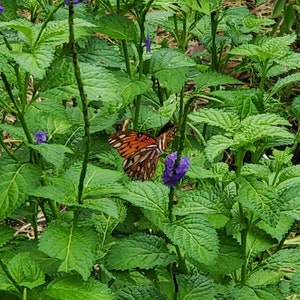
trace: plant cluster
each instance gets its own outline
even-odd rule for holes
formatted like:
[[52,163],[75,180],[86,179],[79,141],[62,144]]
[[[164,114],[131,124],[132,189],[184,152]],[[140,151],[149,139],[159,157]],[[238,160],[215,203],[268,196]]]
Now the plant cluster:
[[[300,252],[297,226],[300,219],[300,168],[299,163],[300,121],[299,70],[300,54],[292,50],[299,42],[299,3],[295,1],[278,1],[270,18],[259,18],[244,7],[227,7],[222,1],[168,0],[0,0],[0,7],[0,225],[0,298],[12,300],[150,299],[191,299],[278,300],[300,294]],[[124,120],[130,120],[126,129],[144,133],[151,128],[153,136],[170,123],[178,126],[178,133],[159,160],[155,175],[150,181],[131,180],[122,169],[122,158],[108,145],[108,137],[122,125]],[[28,236],[22,228],[17,232],[18,222],[30,223]],[[197,41],[201,47],[192,46]]]

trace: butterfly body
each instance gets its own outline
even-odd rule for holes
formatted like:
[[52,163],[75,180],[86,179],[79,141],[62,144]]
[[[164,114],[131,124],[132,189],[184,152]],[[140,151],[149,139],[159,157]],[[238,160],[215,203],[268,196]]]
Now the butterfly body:
[[177,132],[177,127],[174,127],[168,131],[161,134],[156,138],[149,134],[131,131],[123,131],[112,134],[109,138],[109,144],[119,152],[120,156],[124,158],[123,164],[123,168],[127,175],[133,179],[146,180],[150,180],[154,174],[158,162],[159,156],[163,153],[170,141]]

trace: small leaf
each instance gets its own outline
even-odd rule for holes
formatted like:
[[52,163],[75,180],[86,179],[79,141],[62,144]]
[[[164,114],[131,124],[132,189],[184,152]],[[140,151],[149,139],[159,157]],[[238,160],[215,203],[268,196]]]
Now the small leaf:
[[77,271],[82,276],[84,280],[87,280],[90,275],[91,269],[96,258],[97,238],[96,232],[90,227],[74,227],[65,223],[53,222],[43,231],[39,244],[39,249],[51,257],[59,258],[61,261],[58,271],[68,273],[72,271]]
[[15,255],[7,264],[7,268],[11,276],[18,285],[21,286],[27,287],[31,289],[40,285],[44,284],[45,280],[45,276],[41,268],[35,261],[31,259],[28,253],[24,252]]
[[212,280],[204,276],[200,275],[194,275],[190,276],[182,275],[177,275],[176,277],[178,284],[178,299],[193,300],[198,299],[215,300],[217,295],[217,293],[214,284]]
[[206,219],[199,215],[189,215],[179,220],[167,225],[163,228],[164,233],[177,245],[185,251],[187,255],[201,263],[208,264],[212,264],[215,259],[217,258],[219,246],[218,236],[215,230],[212,226]]
[[293,276],[291,282],[292,291],[295,293],[300,294],[300,271],[297,271]]
[[63,145],[57,144],[48,144],[44,143],[42,144],[34,145],[30,145],[30,147],[38,151],[43,157],[47,162],[51,163],[58,169],[62,168],[64,162],[65,154],[66,153],[73,154],[73,151],[67,147]]
[[176,259],[175,255],[169,253],[166,243],[163,239],[153,235],[141,234],[135,234],[127,238],[125,238],[120,241],[110,249],[107,256],[107,265],[109,269],[125,270],[129,270],[134,268],[147,269],[151,269],[156,267],[161,266],[165,267],[171,263]]
[[83,281],[79,276],[68,276],[70,277],[57,278],[50,282],[45,292],[48,295],[56,299],[63,300],[114,300],[116,299],[111,290],[104,284],[99,281],[92,278],[87,279],[87,281]]

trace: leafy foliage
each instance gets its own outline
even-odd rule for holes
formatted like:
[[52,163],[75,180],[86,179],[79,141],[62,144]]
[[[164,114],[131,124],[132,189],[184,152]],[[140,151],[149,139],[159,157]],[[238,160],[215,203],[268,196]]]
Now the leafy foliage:
[[[263,17],[245,7],[230,7],[222,1],[102,1],[2,0],[0,7],[0,240],[0,299],[50,299],[160,299],[289,299],[299,294],[300,268],[298,225],[300,218],[299,131],[300,109],[298,92],[299,72],[299,54],[295,51],[299,35],[299,7],[292,1],[276,1],[272,16]],[[120,140],[120,147],[138,155],[127,159],[127,163],[142,172],[152,168],[153,158],[145,149],[153,147],[149,139],[139,139],[141,131],[158,137],[171,126],[178,129],[177,135],[166,148],[162,138],[155,149],[167,149],[160,156],[152,181],[133,180],[122,171],[122,159],[108,144],[108,137],[122,126],[122,130],[133,130],[136,143]],[[162,176],[170,158],[177,156],[169,175],[175,178],[182,157],[186,155],[187,174],[173,187],[163,185]],[[46,137],[39,140],[37,133]]]

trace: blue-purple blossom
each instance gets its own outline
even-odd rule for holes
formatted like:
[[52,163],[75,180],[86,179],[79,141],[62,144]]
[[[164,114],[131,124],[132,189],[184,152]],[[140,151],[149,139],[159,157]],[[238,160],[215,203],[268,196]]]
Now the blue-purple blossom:
[[190,159],[187,157],[182,157],[179,162],[177,166],[175,168],[175,163],[177,159],[177,152],[173,152],[166,157],[165,164],[165,169],[162,178],[165,185],[171,187],[175,187],[175,186],[185,175],[189,168],[190,163]]
[[4,8],[1,4],[0,6],[0,15],[3,13],[4,9]]
[[150,38],[149,35],[147,35],[145,41],[146,52],[149,53],[151,50],[151,43],[152,43]]
[[34,134],[35,141],[39,144],[43,143],[47,143],[47,133],[44,131],[38,131],[38,132]]
[[[73,0],[73,3],[74,5],[80,3],[81,2],[86,4],[87,2],[87,0]],[[68,5],[69,3],[69,1],[68,0],[64,0],[64,5]]]

